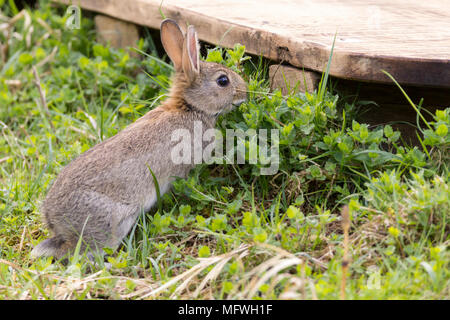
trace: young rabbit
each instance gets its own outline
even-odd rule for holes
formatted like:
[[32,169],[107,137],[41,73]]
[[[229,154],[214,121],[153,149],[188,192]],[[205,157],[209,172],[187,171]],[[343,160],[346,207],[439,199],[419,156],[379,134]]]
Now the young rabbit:
[[38,244],[31,252],[32,257],[53,256],[59,259],[74,250],[81,235],[83,249],[98,250],[105,246],[115,248],[132,228],[141,212],[149,210],[157,200],[154,181],[149,168],[153,171],[158,182],[161,194],[167,191],[175,177],[185,177],[194,166],[193,160],[190,164],[175,164],[171,158],[171,149],[176,143],[171,140],[172,131],[179,129],[186,129],[193,133],[195,122],[201,122],[203,131],[213,128],[218,115],[245,101],[247,86],[239,75],[219,64],[199,61],[199,46],[196,32],[193,26],[189,26],[185,36],[176,22],[167,18],[161,25],[161,39],[164,48],[174,65],[175,73],[169,98],[158,107],[149,112],[122,131],[80,155],[61,171],[48,193],[41,208],[47,224],[54,236]]

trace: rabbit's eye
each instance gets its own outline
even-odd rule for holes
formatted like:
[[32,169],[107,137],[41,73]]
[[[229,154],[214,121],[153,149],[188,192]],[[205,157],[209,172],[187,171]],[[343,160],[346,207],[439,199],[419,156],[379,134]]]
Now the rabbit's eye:
[[218,77],[216,81],[219,86],[224,87],[228,85],[229,83],[229,79],[226,75],[222,75]]

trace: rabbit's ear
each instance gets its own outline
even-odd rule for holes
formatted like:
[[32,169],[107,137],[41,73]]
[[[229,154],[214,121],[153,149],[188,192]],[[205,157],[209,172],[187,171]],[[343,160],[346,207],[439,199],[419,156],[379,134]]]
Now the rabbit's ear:
[[181,71],[182,69],[183,46],[184,40],[183,32],[175,21],[171,19],[166,19],[162,21],[160,35],[161,33],[161,41],[166,52],[170,58],[174,65],[176,71]]
[[183,49],[183,53],[182,62],[183,70],[187,77],[192,81],[197,77],[200,71],[199,56],[199,47],[197,35],[195,29],[192,25],[188,27],[185,39]]

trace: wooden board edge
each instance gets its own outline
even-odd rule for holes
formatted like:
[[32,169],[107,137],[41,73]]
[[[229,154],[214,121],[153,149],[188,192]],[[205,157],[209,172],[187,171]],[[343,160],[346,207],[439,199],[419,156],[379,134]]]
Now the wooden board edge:
[[[272,60],[287,62],[294,66],[320,72],[324,71],[329,58],[332,39],[330,39],[330,46],[312,42],[293,42],[288,37],[228,22],[174,5],[167,5],[163,5],[162,9],[165,15],[179,22],[181,26],[185,26],[187,22],[196,26],[200,40],[226,47],[233,47],[237,42],[246,46],[246,52],[256,55],[261,55]],[[424,86],[450,88],[450,60],[445,61],[434,59],[401,58],[385,56],[372,56],[358,53],[334,50],[330,71],[330,75],[343,79],[382,83],[393,83],[381,70],[389,72],[400,84],[418,86]],[[86,10],[102,13],[109,16],[159,30],[160,24],[163,19],[160,15],[160,1],[150,1],[133,0],[133,7],[130,6],[130,1],[112,0],[79,0],[74,2]],[[52,0],[60,3],[67,4],[74,3],[70,0]]]

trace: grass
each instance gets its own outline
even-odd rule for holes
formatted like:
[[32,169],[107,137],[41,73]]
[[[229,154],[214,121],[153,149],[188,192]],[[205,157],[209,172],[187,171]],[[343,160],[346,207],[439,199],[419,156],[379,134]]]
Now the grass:
[[[276,175],[260,176],[261,163],[198,165],[185,180],[177,180],[171,192],[162,196],[160,204],[150,212],[142,215],[117,252],[105,247],[106,261],[98,256],[91,262],[84,252],[75,252],[66,265],[51,259],[30,260],[29,251],[49,234],[39,215],[40,205],[57,173],[76,156],[127,126],[164,99],[170,84],[171,67],[165,58],[157,55],[152,38],[141,39],[136,49],[146,53],[141,60],[131,57],[126,50],[116,50],[96,43],[92,21],[83,17],[80,30],[65,29],[64,11],[42,2],[39,9],[19,11],[0,0],[0,38],[1,42],[0,73],[0,299],[164,299],[168,298],[229,299],[449,299],[449,240],[448,215],[450,211],[449,182],[450,109],[437,110],[432,120],[416,126],[422,146],[408,146],[390,125],[373,128],[354,120],[363,104],[345,102],[338,94],[326,90],[327,71],[318,92],[300,93],[294,90],[287,96],[269,90],[266,66],[263,61],[245,56],[244,47],[237,45],[234,49],[211,48],[205,59],[227,65],[240,73],[249,84],[249,101],[219,120],[218,129],[280,129],[280,167]],[[404,94],[421,120],[423,110]]]

